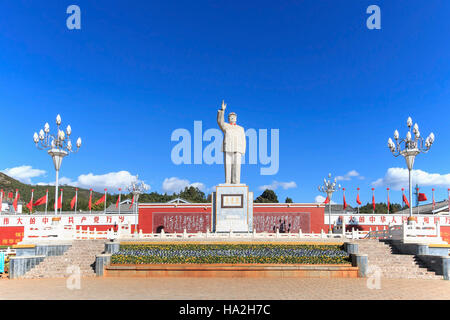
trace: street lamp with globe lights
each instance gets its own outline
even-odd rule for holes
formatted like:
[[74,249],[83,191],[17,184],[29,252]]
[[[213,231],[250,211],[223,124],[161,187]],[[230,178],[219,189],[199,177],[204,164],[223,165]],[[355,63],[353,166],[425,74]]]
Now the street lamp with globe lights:
[[57,131],[55,135],[50,134],[50,127],[48,123],[44,124],[44,129],[39,130],[39,134],[35,132],[33,138],[37,148],[41,150],[48,150],[48,154],[52,157],[56,172],[55,189],[55,215],[57,215],[57,204],[58,194],[59,172],[63,158],[67,156],[71,153],[77,153],[81,145],[81,138],[78,138],[76,142],[76,150],[74,150],[70,137],[72,130],[70,125],[67,126],[66,131],[60,129],[61,121],[59,113],[56,118]]
[[136,177],[134,181],[127,188],[128,191],[133,194],[134,201],[135,205],[135,212],[136,216],[135,221],[135,228],[134,233],[137,233],[137,229],[138,211],[138,205],[139,195],[143,193],[149,189],[148,185],[147,185],[142,181],[138,180],[138,175],[136,175]]
[[331,202],[332,194],[340,189],[341,189],[341,184],[337,185],[337,180],[335,177],[334,182],[331,182],[331,173],[329,173],[328,178],[329,178],[328,182],[325,177],[324,179],[324,183],[323,185],[318,187],[318,190],[326,194],[329,201],[329,232],[331,232]]
[[[412,207],[412,172],[415,159],[416,156],[421,153],[427,153],[430,149],[435,139],[435,135],[432,133],[424,140],[420,134],[419,127],[417,123],[413,126],[411,116],[407,120],[408,130],[404,139],[400,138],[398,130],[395,130],[394,137],[395,143],[390,137],[388,140],[388,147],[394,156],[397,157],[401,155],[405,158],[409,174],[409,212],[408,224],[413,224],[414,222]],[[414,133],[414,139],[412,136]]]

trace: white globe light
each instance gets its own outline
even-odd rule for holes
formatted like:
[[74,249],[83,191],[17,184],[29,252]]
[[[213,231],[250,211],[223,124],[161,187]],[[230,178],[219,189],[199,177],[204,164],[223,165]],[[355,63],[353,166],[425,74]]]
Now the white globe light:
[[50,129],[50,127],[48,123],[46,123],[44,127],[44,131],[47,133],[49,133]]
[[42,140],[45,138],[45,134],[43,130],[41,129],[39,133],[39,139]]
[[411,140],[411,132],[408,131],[406,135],[406,140],[409,141]]
[[72,126],[68,125],[66,131],[68,136],[70,136],[70,135],[72,131],[71,127]]
[[77,139],[77,143],[76,143],[78,148],[80,148],[82,143],[82,142],[81,138],[79,138]]
[[407,126],[410,128],[412,125],[412,118],[410,117],[408,117],[407,122]]
[[399,134],[398,130],[395,130],[394,135],[394,139],[397,140],[399,139]]
[[429,137],[430,139],[430,144],[434,143],[435,137],[434,133],[430,133]]
[[35,132],[33,136],[33,139],[35,143],[38,143],[39,142],[39,138],[37,133]]
[[391,138],[389,138],[388,141],[388,146],[391,150],[392,148],[393,142]]
[[419,129],[418,125],[416,122],[413,128],[413,132],[416,133]]
[[56,118],[56,124],[59,125],[61,124],[61,118],[59,114],[58,114]]
[[67,148],[70,152],[72,149],[72,144],[70,140],[69,140],[67,144]]
[[64,131],[60,130],[59,133],[59,139],[61,140],[65,140],[65,135]]

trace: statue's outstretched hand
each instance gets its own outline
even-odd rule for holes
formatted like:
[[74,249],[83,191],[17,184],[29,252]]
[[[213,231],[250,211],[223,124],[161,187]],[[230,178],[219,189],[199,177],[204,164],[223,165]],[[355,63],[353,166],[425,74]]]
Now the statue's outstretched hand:
[[223,99],[222,106],[222,111],[225,111],[226,107],[226,105]]

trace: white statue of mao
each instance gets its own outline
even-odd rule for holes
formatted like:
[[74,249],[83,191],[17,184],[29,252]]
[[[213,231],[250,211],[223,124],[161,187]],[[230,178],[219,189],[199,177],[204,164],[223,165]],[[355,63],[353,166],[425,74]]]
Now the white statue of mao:
[[246,147],[246,140],[244,128],[236,124],[237,115],[233,112],[228,115],[229,123],[224,122],[224,116],[226,105],[223,100],[222,104],[222,108],[218,110],[217,117],[217,121],[220,128],[223,131],[224,135],[222,150],[224,154],[225,178],[225,184],[240,184],[240,176],[241,158],[244,153],[245,155]]

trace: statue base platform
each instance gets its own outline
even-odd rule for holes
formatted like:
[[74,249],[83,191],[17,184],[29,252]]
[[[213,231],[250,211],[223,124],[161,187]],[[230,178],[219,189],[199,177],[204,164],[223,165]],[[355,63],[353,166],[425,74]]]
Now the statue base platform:
[[244,184],[220,184],[216,186],[216,190],[212,195],[212,232],[252,232],[253,220],[253,192],[249,192],[248,186]]

